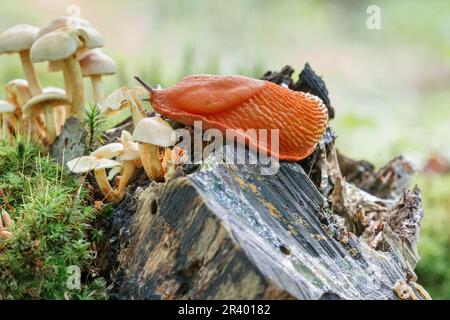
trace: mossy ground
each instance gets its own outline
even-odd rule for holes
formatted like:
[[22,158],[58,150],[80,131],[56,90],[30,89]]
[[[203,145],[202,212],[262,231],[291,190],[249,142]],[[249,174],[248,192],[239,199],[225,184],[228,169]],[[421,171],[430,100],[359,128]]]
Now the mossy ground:
[[[91,245],[103,237],[102,230],[93,227],[93,223],[102,212],[96,211],[92,204],[88,189],[79,179],[70,175],[41,151],[39,147],[22,139],[17,139],[12,144],[0,139],[0,206],[10,214],[13,220],[12,237],[7,240],[0,239],[0,299],[106,299],[105,283],[92,266],[96,253]],[[69,284],[77,284],[70,266],[81,271],[81,286],[78,290]]]

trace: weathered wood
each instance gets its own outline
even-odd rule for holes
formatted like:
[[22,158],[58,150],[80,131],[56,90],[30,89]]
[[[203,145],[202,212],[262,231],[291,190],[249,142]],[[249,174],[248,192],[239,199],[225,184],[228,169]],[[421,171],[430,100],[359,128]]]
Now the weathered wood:
[[407,279],[407,270],[412,271],[417,261],[406,260],[398,246],[393,250],[381,251],[372,249],[362,238],[347,232],[345,242],[340,238],[336,221],[342,218],[330,212],[325,199],[306,175],[300,165],[293,163],[282,163],[278,174],[270,176],[262,176],[257,165],[219,165],[212,157],[203,166],[201,170],[187,176],[177,178],[165,184],[152,184],[147,188],[130,195],[115,213],[116,220],[113,224],[111,259],[113,265],[111,294],[113,298],[122,299],[260,299],[264,298],[325,299],[335,298],[350,299],[396,299],[392,289],[397,280]]
[[73,159],[84,155],[86,147],[86,131],[84,127],[82,122],[77,119],[72,117],[67,120],[64,125],[61,129],[60,135],[56,138],[51,147],[51,156],[59,163],[65,165],[69,161]]

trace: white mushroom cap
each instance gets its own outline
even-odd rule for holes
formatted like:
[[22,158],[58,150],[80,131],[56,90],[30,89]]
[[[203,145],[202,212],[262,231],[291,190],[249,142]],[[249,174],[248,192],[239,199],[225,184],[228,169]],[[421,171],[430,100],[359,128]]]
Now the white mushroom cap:
[[142,119],[136,126],[133,133],[133,139],[138,142],[161,146],[162,147],[166,147],[173,146],[176,142],[176,137],[175,132],[169,124],[160,117],[154,116],[156,117],[146,118]]
[[90,154],[90,156],[98,158],[102,158],[109,159],[113,158],[119,155],[124,149],[124,147],[122,143],[111,143],[106,145],[105,145],[97,149]]
[[23,107],[23,112],[26,114],[39,113],[43,111],[45,107],[53,107],[65,105],[69,104],[69,101],[66,95],[62,94],[54,93],[44,93],[35,97],[34,97],[27,102]]
[[83,19],[77,17],[69,16],[65,16],[54,19],[45,26],[40,29],[36,35],[36,40],[43,36],[44,35],[54,31],[58,29],[64,28],[85,27],[90,27],[91,25],[89,22]]
[[34,62],[57,61],[66,59],[77,52],[79,49],[86,48],[92,49],[103,46],[103,40],[101,35],[94,28],[76,29],[64,28],[46,34],[35,41],[31,48],[30,55],[31,61]]
[[140,158],[139,149],[138,144],[133,140],[132,136],[128,131],[124,130],[123,130],[121,134],[120,142],[124,145],[124,149],[117,158],[120,161],[131,161]]
[[85,56],[80,61],[81,68],[82,70],[83,76],[103,75],[111,75],[116,73],[116,65],[114,61],[108,56],[100,51],[91,51]]
[[94,49],[99,48],[104,46],[104,42],[103,37],[97,30],[92,27],[82,27],[77,29],[80,37],[81,37],[84,43],[84,47],[88,49]]
[[66,163],[70,171],[74,173],[83,173],[87,172],[91,170],[104,169],[117,167],[122,165],[118,162],[113,160],[107,159],[99,159],[95,157],[89,156],[83,156],[74,159]]
[[72,29],[61,29],[49,33],[43,36],[36,41],[31,48],[30,56],[32,62],[56,61],[65,59],[76,53],[76,52],[82,45],[82,43],[78,37],[77,31]]
[[57,94],[64,95],[66,94],[65,90],[60,88],[54,87],[46,87],[42,89],[42,92],[45,94]]
[[3,32],[0,36],[0,54],[7,53],[12,53],[19,52],[30,49],[39,30],[39,29],[30,25],[24,24],[19,24]]
[[14,112],[15,108],[13,105],[6,101],[2,100],[0,100],[0,113],[9,113]]

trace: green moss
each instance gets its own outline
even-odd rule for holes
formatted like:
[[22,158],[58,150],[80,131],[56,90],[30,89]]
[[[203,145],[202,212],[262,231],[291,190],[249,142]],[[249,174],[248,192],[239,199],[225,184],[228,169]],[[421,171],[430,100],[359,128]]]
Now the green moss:
[[[90,203],[87,191],[76,178],[70,176],[41,152],[37,146],[19,139],[12,144],[0,140],[0,204],[11,216],[14,222],[11,231],[13,235],[9,240],[0,239],[0,299],[85,299],[106,298],[103,278],[92,279],[90,267],[95,254],[91,248],[91,234],[97,238],[101,237],[101,231],[93,229],[92,224],[97,214]],[[70,266],[77,266],[83,275],[80,289],[69,289],[67,282],[72,273],[68,271]]]
[[417,176],[416,181],[423,191],[423,198],[425,214],[421,226],[421,234],[419,244],[419,253],[422,258],[416,270],[419,277],[419,281],[430,293],[434,299],[447,299],[450,295],[450,268],[449,270],[450,257],[450,175],[429,175],[421,174]]

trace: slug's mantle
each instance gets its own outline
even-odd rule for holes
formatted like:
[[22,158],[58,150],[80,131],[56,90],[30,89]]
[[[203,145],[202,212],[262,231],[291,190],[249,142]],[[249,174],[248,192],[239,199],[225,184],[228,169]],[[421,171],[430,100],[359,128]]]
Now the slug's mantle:
[[[154,110],[162,115],[187,125],[193,125],[194,121],[202,121],[204,129],[215,128],[224,132],[228,129],[233,130],[238,137],[244,138],[247,144],[261,149],[269,154],[282,160],[298,161],[311,154],[325,131],[328,120],[327,109],[320,99],[310,94],[291,90],[267,81],[253,79],[242,76],[234,76],[195,75],[186,77],[174,86],[167,89],[152,90],[150,100]],[[267,134],[267,144],[261,144],[258,138],[245,131],[249,129],[279,129],[279,153],[271,149],[271,134]]]

